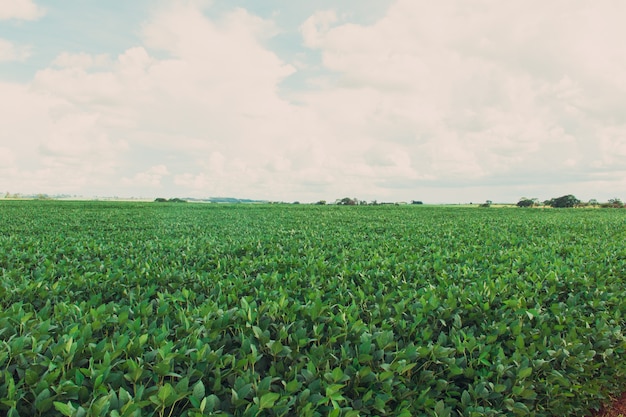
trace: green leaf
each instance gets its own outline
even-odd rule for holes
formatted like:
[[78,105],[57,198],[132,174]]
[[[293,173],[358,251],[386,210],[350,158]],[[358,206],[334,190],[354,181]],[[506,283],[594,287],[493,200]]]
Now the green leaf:
[[450,417],[450,409],[445,407],[445,403],[441,400],[436,403],[434,410],[437,417]]
[[461,402],[463,406],[467,407],[471,402],[471,397],[468,391],[466,390],[464,390],[461,396]]
[[342,369],[340,368],[335,368],[332,372],[332,378],[333,382],[341,382],[341,379],[342,381],[344,375]]
[[454,364],[450,364],[448,368],[451,376],[456,376],[460,375],[464,373],[464,370],[455,364],[453,363]]
[[200,401],[204,398],[205,394],[205,387],[202,381],[200,380],[194,385],[192,393],[193,397]]
[[524,379],[531,375],[532,373],[532,368],[530,367],[529,367],[521,369],[518,373],[518,379]]
[[185,396],[188,392],[189,386],[188,387],[189,382],[189,378],[188,377],[184,377],[175,385],[175,390],[177,394],[185,394]]
[[41,413],[48,411],[53,405],[53,400],[50,398],[51,394],[50,390],[47,388],[40,392],[37,396],[35,400],[35,406],[37,410]]
[[515,402],[515,403],[512,410],[515,415],[523,416],[527,416],[530,412],[527,406],[524,404],[520,402]]
[[288,393],[294,393],[301,387],[301,383],[297,380],[295,379],[286,384],[285,388]]
[[75,409],[71,404],[67,404],[55,401],[53,403],[55,409],[65,416],[72,416],[76,410]]
[[220,400],[219,399],[216,395],[212,394],[203,399],[203,400],[200,407],[201,411],[205,411],[211,412],[215,411],[219,408],[220,404]]
[[261,396],[259,403],[259,408],[262,409],[267,409],[273,407],[276,401],[280,398],[280,394],[271,392],[265,394]]

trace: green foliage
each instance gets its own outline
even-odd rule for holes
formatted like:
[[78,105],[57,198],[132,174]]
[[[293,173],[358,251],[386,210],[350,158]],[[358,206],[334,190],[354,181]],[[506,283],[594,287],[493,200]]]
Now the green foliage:
[[159,197],[154,200],[154,202],[161,203],[186,203],[187,201],[183,199],[179,198],[173,198],[169,199],[161,198]]
[[532,207],[535,205],[535,200],[526,198],[521,198],[516,205],[519,207],[525,208]]
[[571,195],[566,195],[556,198],[554,198],[548,201],[548,205],[555,208],[569,208],[574,207],[581,202],[575,196]]
[[359,204],[359,200],[355,198],[353,198],[345,197],[341,199],[336,201],[336,204],[339,205],[350,205],[350,206]]
[[326,416],[392,415],[397,416],[583,416],[626,387],[625,289],[626,249],[614,233],[623,229],[623,210],[525,210],[376,206],[347,210],[334,206],[207,205],[191,204],[173,206],[145,203],[2,201],[0,211],[0,415],[71,416]]
[[607,203],[604,203],[600,206],[603,208],[624,208],[624,203],[618,198],[612,198],[614,199],[610,199]]

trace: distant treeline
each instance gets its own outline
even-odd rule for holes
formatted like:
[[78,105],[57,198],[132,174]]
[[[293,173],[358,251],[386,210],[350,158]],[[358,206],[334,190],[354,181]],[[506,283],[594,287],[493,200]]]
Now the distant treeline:
[[555,208],[591,207],[612,208],[624,208],[624,203],[618,198],[611,199],[607,202],[599,203],[596,199],[592,199],[587,202],[583,202],[573,195],[569,194],[560,197],[554,198],[541,202],[536,198],[530,198],[522,197],[516,205],[519,207],[524,207],[547,206]]
[[179,198],[173,198],[169,199],[161,198],[156,198],[154,201],[158,203],[186,203],[187,201],[183,199]]

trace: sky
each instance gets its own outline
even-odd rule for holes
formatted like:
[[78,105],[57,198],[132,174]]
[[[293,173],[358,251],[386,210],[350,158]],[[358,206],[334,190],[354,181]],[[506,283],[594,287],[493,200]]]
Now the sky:
[[547,199],[571,193],[583,201],[626,197],[626,30],[626,2],[619,0],[512,0],[504,2],[495,0],[358,0],[299,2],[284,0],[0,0],[0,193],[135,197],[227,197],[306,202],[352,197],[368,201],[422,201],[426,203],[517,202],[521,197]]

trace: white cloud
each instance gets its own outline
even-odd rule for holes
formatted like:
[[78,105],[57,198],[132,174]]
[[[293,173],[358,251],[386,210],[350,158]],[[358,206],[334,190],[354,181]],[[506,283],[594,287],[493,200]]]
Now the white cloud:
[[45,10],[36,4],[31,0],[2,0],[0,3],[0,20],[16,19],[21,20],[36,20],[45,14]]
[[0,177],[0,183],[4,188],[26,193],[31,192],[71,192],[87,186],[96,187],[106,184],[108,175],[113,173],[120,157],[127,145],[123,140],[111,138],[101,124],[101,120],[96,112],[84,112],[63,99],[47,93],[39,93],[28,87],[7,83],[0,83],[0,89],[3,93],[0,103],[0,112],[4,115],[3,128],[0,132],[0,144],[9,149],[12,161],[11,172]]
[[6,147],[0,147],[0,171],[7,172],[15,168],[16,161],[16,157],[14,153],[10,148]]
[[323,45],[323,39],[320,32],[327,32],[332,24],[338,21],[336,14],[333,10],[328,10],[326,11],[321,11],[317,12],[309,18],[301,25],[300,29],[306,46],[313,48],[319,47]]
[[0,62],[7,61],[23,61],[27,59],[31,54],[31,48],[26,46],[20,46],[13,43],[7,40],[0,38]]
[[64,52],[55,58],[52,64],[62,68],[72,68],[89,69],[95,67],[106,67],[111,65],[111,60],[108,54],[103,54],[93,55],[82,52],[80,53],[72,53]]
[[211,183],[209,176],[203,173],[195,175],[191,173],[183,173],[176,176],[174,181],[175,185],[196,191],[210,191],[210,187]]
[[162,178],[170,174],[166,166],[164,165],[157,165],[151,167],[145,171],[136,173],[132,178],[123,178],[122,183],[123,185],[130,186],[137,188],[155,188],[161,186],[161,182]]
[[[148,166],[150,161],[158,161],[156,166],[166,163],[178,184],[188,184],[192,189],[201,187],[206,176],[219,176],[225,193],[230,189],[248,192],[243,185],[257,182],[266,171],[266,164],[279,148],[286,148],[293,137],[292,127],[298,123],[297,116],[289,119],[294,110],[290,104],[278,96],[278,83],[295,70],[264,46],[263,42],[276,31],[273,25],[240,9],[225,14],[215,21],[209,20],[195,6],[177,4],[157,11],[142,29],[146,46],[131,47],[114,59],[104,54],[61,53],[50,66],[39,71],[29,87],[14,87],[22,99],[34,100],[38,97],[51,97],[41,103],[41,113],[34,115],[25,105],[21,112],[45,121],[49,127],[36,134],[24,135],[24,148],[17,157],[32,154],[35,165],[57,170],[62,166],[73,166],[79,176],[94,176],[92,167],[97,166],[101,177],[108,175],[111,190],[120,184],[126,187],[139,184],[156,185],[157,177],[154,171],[132,172],[133,165]],[[166,50],[171,57],[156,58],[146,47]]]
[[[278,51],[286,33],[272,21],[238,8],[221,13],[204,1],[163,2],[137,30],[141,41],[118,54],[62,52],[27,85],[1,84],[0,108],[9,120],[0,132],[0,144],[10,151],[12,165],[0,181],[47,191],[55,177],[59,188],[91,187],[113,195],[119,187],[134,193],[172,187],[171,195],[215,195],[308,201],[353,195],[365,199],[425,199],[419,192],[446,201],[445,191],[478,200],[491,187],[503,185],[497,192],[514,199],[524,194],[551,197],[532,191],[541,184],[548,191],[573,182],[592,194],[591,180],[608,184],[626,162],[625,57],[620,41],[625,34],[619,19],[622,3],[603,0],[590,5],[560,1],[435,3],[417,0],[398,0],[380,17],[358,25],[338,9],[317,12],[300,24],[301,39],[289,40],[304,47],[293,55]],[[20,48],[0,44],[0,55],[15,60]]]
[[[357,25],[339,20],[334,12],[318,12],[301,25],[301,32],[306,45],[319,51],[329,75],[317,84],[317,93],[298,96],[332,125],[331,132],[350,132],[349,147],[358,155],[372,143],[377,143],[376,156],[356,163],[377,166],[392,164],[393,158],[379,146],[388,142],[390,150],[395,144],[404,146],[406,170],[399,177],[434,178],[432,185],[459,182],[488,183],[502,175],[523,177],[538,170],[545,173],[545,181],[561,181],[565,179],[553,174],[560,169],[585,173],[595,156],[608,163],[607,146],[597,147],[597,136],[604,136],[614,155],[620,155],[619,138],[605,129],[606,117],[617,112],[617,103],[626,97],[623,76],[626,58],[619,40],[625,34],[614,7],[626,12],[626,6],[611,1],[575,5],[565,2],[527,2],[429,3],[424,1],[400,0],[391,5],[385,17],[370,25]],[[377,178],[393,180],[393,173],[378,170]],[[406,187],[415,187],[420,181],[405,181]]]

